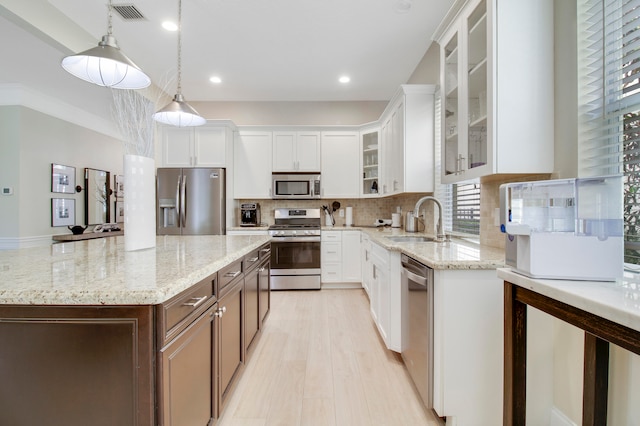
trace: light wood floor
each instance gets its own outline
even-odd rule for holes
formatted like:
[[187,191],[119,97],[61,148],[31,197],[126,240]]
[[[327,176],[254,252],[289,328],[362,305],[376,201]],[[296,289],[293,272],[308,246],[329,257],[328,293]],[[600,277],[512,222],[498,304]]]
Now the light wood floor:
[[369,313],[369,302],[363,290],[330,290],[316,291],[272,291],[271,311],[261,337],[219,422],[220,426],[320,425],[324,426],[337,425],[422,425],[435,426],[440,424],[434,415],[424,409],[400,356],[384,347]]

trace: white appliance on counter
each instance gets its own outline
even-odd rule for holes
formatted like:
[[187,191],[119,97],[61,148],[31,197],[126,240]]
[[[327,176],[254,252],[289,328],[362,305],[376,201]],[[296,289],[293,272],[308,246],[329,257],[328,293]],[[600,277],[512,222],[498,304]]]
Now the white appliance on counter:
[[605,176],[601,177],[511,183],[500,185],[501,231],[506,233],[505,262],[517,272],[535,278],[611,281],[621,277],[623,272],[623,185],[622,176]]

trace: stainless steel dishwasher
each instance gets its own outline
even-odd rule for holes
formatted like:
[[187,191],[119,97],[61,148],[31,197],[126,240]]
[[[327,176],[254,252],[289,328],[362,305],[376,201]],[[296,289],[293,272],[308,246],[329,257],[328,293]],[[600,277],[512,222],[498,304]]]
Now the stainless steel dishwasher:
[[433,288],[433,270],[412,258],[402,254],[401,259],[402,269],[401,273],[403,297],[403,334],[407,337],[403,339],[402,357],[410,375],[427,409],[433,409],[433,311],[434,307]]

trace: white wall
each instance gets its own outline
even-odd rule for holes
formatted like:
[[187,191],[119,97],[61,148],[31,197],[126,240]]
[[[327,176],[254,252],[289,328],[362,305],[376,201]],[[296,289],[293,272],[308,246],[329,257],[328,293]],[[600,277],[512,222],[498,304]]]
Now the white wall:
[[51,235],[70,232],[65,228],[51,227],[51,198],[72,198],[76,200],[76,224],[84,224],[84,193],[64,194],[51,192],[51,162],[76,168],[76,184],[84,186],[84,167],[106,170],[113,174],[122,174],[123,148],[119,140],[88,129],[21,106],[0,107],[0,122],[2,126],[0,147],[2,151],[0,162],[0,186],[14,186],[14,195],[0,197],[0,209],[3,219],[0,223],[0,239],[22,240],[41,239],[46,242]]

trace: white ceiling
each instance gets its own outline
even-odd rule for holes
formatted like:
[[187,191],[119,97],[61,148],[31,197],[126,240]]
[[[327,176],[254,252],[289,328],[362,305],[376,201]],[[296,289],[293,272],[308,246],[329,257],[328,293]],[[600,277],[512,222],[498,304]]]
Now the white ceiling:
[[[388,100],[399,85],[406,82],[430,45],[433,32],[452,4],[454,0],[412,0],[409,13],[397,13],[397,0],[182,0],[182,92],[188,101],[299,101]],[[107,30],[106,0],[0,0],[0,37],[4,40],[0,47],[3,63],[0,69],[0,84],[18,83],[55,96],[84,97],[86,105],[105,96],[103,89],[76,79],[60,69],[59,62],[67,54],[94,47]],[[113,0],[114,5],[133,4],[146,18],[140,21],[126,21],[117,13],[113,12],[113,31],[122,51],[149,75],[154,83],[172,96],[176,91],[177,35],[161,28],[162,20],[177,20],[178,0]],[[351,76],[351,83],[342,86],[337,80],[343,73]],[[211,75],[219,76],[223,83],[216,85],[208,82]]]

